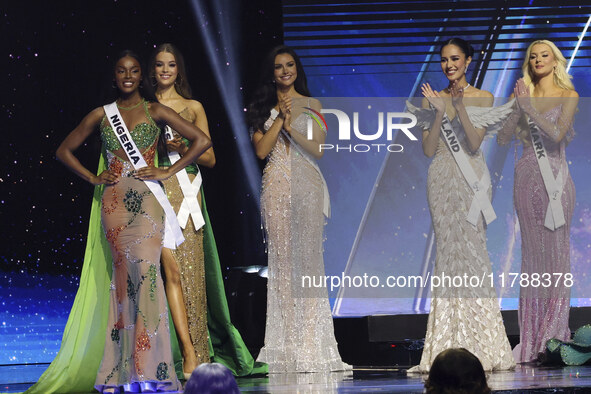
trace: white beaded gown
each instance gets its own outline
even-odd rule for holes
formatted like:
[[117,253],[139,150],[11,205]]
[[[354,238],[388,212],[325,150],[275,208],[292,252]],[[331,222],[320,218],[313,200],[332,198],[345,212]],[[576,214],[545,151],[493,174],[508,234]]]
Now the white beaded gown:
[[[410,373],[416,372],[427,373],[436,356],[443,350],[462,347],[477,356],[486,371],[514,369],[515,365],[494,289],[490,284],[482,287],[458,286],[434,288],[428,320],[425,342],[420,364],[410,369]],[[475,276],[479,278],[490,278],[492,269],[487,250],[486,237],[486,226],[481,213],[476,226],[472,225],[466,219],[474,194],[461,172],[443,138],[440,138],[435,156],[428,170],[427,187],[427,195],[436,241],[436,258],[433,276]],[[470,153],[463,128],[457,117],[450,122],[479,180],[488,169],[481,150]],[[480,112],[476,107],[467,107],[468,114],[473,116],[471,109]],[[489,199],[492,194],[489,188]]]
[[[263,175],[261,202],[261,209],[265,226],[268,252],[268,284],[265,341],[257,360],[268,363],[270,373],[295,372],[326,372],[350,369],[349,365],[343,363],[337,349],[330,306],[326,289],[306,288],[301,286],[302,275],[325,275],[323,259],[323,185],[321,175],[281,133],[269,156]],[[303,114],[294,119],[291,126],[294,132],[306,134],[307,118]],[[267,131],[278,113],[273,109],[265,125]]]

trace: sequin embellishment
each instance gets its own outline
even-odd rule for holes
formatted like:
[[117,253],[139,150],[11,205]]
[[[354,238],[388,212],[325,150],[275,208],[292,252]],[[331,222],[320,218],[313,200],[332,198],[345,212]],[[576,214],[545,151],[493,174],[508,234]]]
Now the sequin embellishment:
[[156,375],[156,378],[161,381],[169,378],[168,366],[166,363],[162,362],[158,364]]

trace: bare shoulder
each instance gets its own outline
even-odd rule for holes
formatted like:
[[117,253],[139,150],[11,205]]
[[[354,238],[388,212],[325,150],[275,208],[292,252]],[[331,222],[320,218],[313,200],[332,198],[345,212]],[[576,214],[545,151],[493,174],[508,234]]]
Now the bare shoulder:
[[148,102],[148,109],[152,118],[156,121],[157,121],[161,120],[163,116],[165,116],[170,113],[175,113],[174,110],[160,103],[156,102]]
[[492,93],[488,91],[479,89],[476,89],[475,93],[474,93],[473,97],[477,99],[475,103],[477,106],[484,107],[489,107],[493,105],[494,101],[494,97]]
[[560,99],[565,107],[566,108],[574,109],[576,112],[576,107],[578,106],[579,102],[579,94],[574,90],[565,90],[563,93],[562,97]]
[[104,107],[101,106],[94,109],[85,116],[83,121],[93,125],[95,124],[99,124],[106,115],[104,108]]
[[164,105],[158,102],[149,101],[148,103],[147,101],[147,106],[150,111],[158,111],[164,108],[169,108]]
[[482,90],[478,89],[477,93],[479,94],[479,97],[486,98],[492,98],[494,97],[492,93],[488,91],[484,90]]
[[106,116],[106,114],[104,108],[105,107],[100,106],[102,107],[98,107],[92,110],[87,116],[90,119],[102,119],[102,117]]
[[321,109],[322,107],[322,103],[317,99],[313,97],[309,97],[308,100],[309,98],[310,107],[314,109]]
[[186,105],[187,103],[187,107],[188,107],[197,115],[201,114],[205,112],[204,107],[201,102],[200,102],[196,100],[187,100]]

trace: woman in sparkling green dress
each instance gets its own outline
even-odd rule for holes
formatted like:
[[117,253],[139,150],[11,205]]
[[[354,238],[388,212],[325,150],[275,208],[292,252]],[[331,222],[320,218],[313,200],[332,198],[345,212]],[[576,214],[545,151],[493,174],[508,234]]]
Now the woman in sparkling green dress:
[[[145,182],[166,179],[194,160],[211,146],[210,140],[200,129],[185,121],[170,109],[160,104],[145,101],[140,92],[142,73],[139,59],[133,52],[125,51],[117,58],[114,70],[114,82],[120,94],[116,102],[122,122],[129,126],[130,135],[148,166],[135,170],[109,123],[104,108],[100,107],[89,113],[61,144],[57,152],[58,159],[79,176],[96,186],[94,195],[88,241],[79,289],[63,336],[60,352],[47,370],[29,392],[49,393],[56,392],[89,392],[94,387],[101,392],[177,391],[181,388],[174,367],[168,321],[168,310],[160,270],[160,255],[164,233],[164,202],[158,201]],[[169,124],[192,142],[188,152],[174,165],[166,169],[156,168],[156,148],[161,126]],[[73,152],[98,128],[103,142],[103,150],[97,176],[82,165]],[[103,229],[99,229],[98,220],[102,221]]]

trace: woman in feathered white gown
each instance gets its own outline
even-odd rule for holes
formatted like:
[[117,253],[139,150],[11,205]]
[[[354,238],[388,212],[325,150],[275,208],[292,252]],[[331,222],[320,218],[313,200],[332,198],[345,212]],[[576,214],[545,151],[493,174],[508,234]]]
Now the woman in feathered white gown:
[[[485,219],[479,210],[474,214],[473,200],[483,209],[487,205],[475,199],[475,188],[470,186],[450,149],[458,150],[458,144],[453,141],[448,145],[444,139],[450,136],[449,128],[453,129],[467,159],[465,167],[471,167],[480,182],[476,189],[483,188],[486,192],[485,199],[490,202],[490,180],[487,167],[480,148],[488,119],[481,114],[494,103],[492,94],[469,85],[466,80],[466,70],[472,59],[473,49],[466,41],[454,37],[441,46],[441,67],[449,81],[449,87],[439,92],[435,91],[427,84],[423,85],[424,106],[433,110],[422,110],[409,106],[409,110],[416,113],[420,123],[424,128],[422,145],[425,155],[434,158],[429,168],[427,183],[428,200],[436,241],[436,259],[433,277],[485,278],[481,287],[473,286],[477,281],[456,281],[433,289],[425,343],[420,364],[408,371],[427,373],[434,359],[441,351],[451,348],[463,347],[478,357],[485,370],[507,370],[515,366],[506,334],[494,288],[490,285],[491,263],[487,252]],[[487,220],[494,220],[494,213],[488,212]]]

